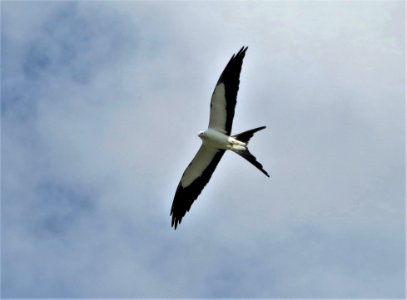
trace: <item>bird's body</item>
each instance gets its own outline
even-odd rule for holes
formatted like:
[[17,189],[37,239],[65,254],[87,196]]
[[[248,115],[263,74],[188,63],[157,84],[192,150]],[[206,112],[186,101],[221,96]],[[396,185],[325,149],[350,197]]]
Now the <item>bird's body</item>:
[[240,155],[251,163],[268,177],[270,176],[263,168],[263,167],[249,151],[248,146],[249,140],[256,132],[265,128],[265,126],[246,131],[236,135],[231,136],[231,131],[239,83],[240,71],[247,47],[242,47],[238,53],[232,57],[222,73],[217,83],[211,99],[211,108],[209,125],[207,131],[201,131],[198,135],[202,140],[202,144],[196,155],[184,172],[175,194],[171,210],[172,220],[172,226],[176,229],[184,216],[210,179],[212,174],[226,150],[230,150]]
[[208,128],[207,130],[199,133],[198,135],[202,140],[203,144],[217,149],[242,151],[246,149],[246,143],[242,142],[231,136],[226,135],[214,129]]

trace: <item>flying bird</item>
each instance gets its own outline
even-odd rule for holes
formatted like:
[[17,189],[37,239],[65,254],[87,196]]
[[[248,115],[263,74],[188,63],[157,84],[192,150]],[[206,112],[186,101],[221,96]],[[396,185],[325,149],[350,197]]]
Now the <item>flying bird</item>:
[[241,67],[246,53],[247,47],[242,47],[238,52],[231,57],[217,82],[211,98],[209,126],[207,130],[199,132],[198,136],[202,139],[202,144],[197,153],[182,175],[181,180],[177,188],[172,205],[170,214],[172,217],[171,225],[175,230],[181,222],[183,218],[210,179],[214,171],[226,150],[231,150],[244,158],[256,167],[268,177],[270,177],[263,167],[249,151],[248,146],[249,141],[254,134],[258,131],[267,128],[264,126],[259,127],[235,135],[231,135],[232,124],[234,116],[237,95],[239,87]]

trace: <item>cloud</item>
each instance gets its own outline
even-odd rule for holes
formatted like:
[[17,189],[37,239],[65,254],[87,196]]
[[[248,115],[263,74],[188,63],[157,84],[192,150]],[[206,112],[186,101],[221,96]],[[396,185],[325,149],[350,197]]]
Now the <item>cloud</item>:
[[[404,293],[404,161],[403,4],[395,2],[298,3],[294,2],[234,3],[82,2],[4,2],[2,9],[2,297],[213,297],[402,297]],[[225,155],[210,182],[177,231],[170,230],[170,205],[181,174],[200,144],[196,133],[207,125],[211,90],[230,56],[244,45],[250,46],[243,67],[234,125],[236,132],[263,125],[268,127],[251,142],[251,150],[271,174],[271,180],[233,153]]]

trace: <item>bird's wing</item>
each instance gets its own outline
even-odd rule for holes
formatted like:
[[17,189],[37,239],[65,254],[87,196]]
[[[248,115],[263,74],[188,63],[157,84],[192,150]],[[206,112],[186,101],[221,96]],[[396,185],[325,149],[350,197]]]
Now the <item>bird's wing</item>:
[[194,202],[210,179],[216,167],[223,155],[225,151],[202,145],[193,159],[184,172],[175,194],[171,209],[172,221],[172,225],[176,229],[178,224],[181,223],[182,218],[190,208],[193,202]]
[[242,47],[237,54],[233,55],[222,73],[217,83],[212,95],[210,109],[210,115],[209,128],[213,128],[230,136],[236,103],[236,99],[239,87],[239,80],[242,64],[247,47]]

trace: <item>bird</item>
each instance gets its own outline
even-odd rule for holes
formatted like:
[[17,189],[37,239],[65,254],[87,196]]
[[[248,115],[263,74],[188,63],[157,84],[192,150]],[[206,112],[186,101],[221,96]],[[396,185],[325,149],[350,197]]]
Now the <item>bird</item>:
[[209,181],[220,160],[226,151],[230,150],[247,160],[268,177],[271,177],[264,169],[262,165],[249,151],[248,144],[253,135],[258,131],[265,129],[266,126],[258,127],[235,135],[231,135],[232,126],[235,110],[237,94],[239,89],[240,75],[243,61],[248,47],[243,46],[236,54],[233,54],[220,76],[216,84],[211,97],[210,108],[210,117],[208,129],[204,131],[200,131],[198,135],[202,142],[201,146],[193,159],[185,170],[177,187],[171,208],[170,216],[172,216],[171,225],[175,230]]

